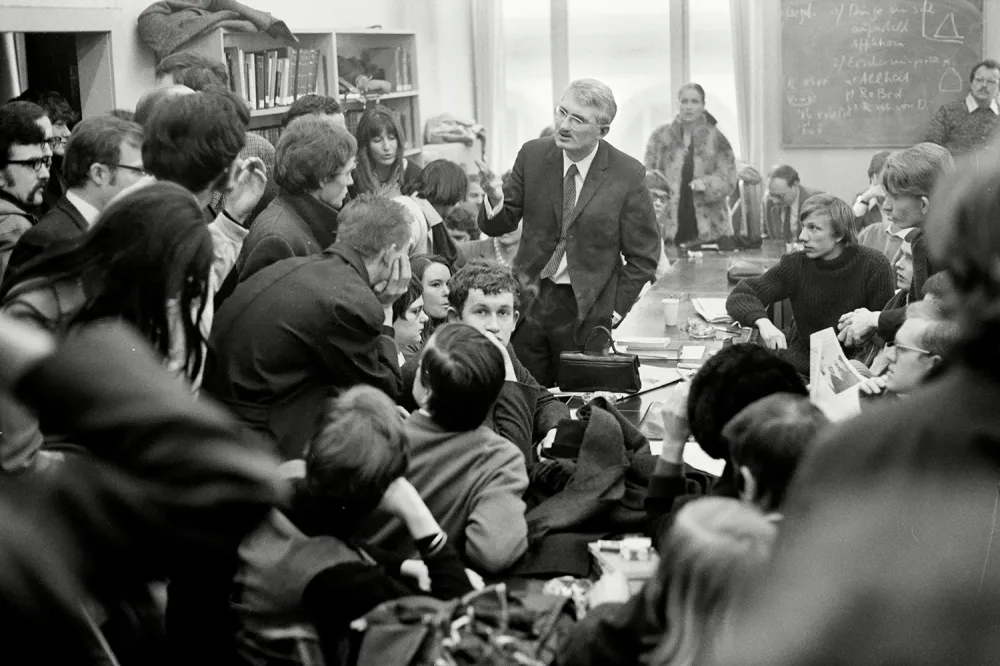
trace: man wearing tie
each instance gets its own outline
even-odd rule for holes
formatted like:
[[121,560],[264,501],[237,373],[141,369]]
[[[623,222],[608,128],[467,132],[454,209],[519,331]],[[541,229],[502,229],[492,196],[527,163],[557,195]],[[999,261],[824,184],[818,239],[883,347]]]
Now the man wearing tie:
[[[653,279],[662,247],[642,164],[603,141],[618,110],[610,87],[592,78],[571,82],[555,111],[555,134],[524,143],[517,156],[509,182],[501,189],[489,169],[480,162],[480,175],[487,198],[479,217],[479,226],[488,236],[499,236],[515,229],[523,217],[522,239],[513,263],[514,272],[522,284],[524,319],[511,340],[520,361],[544,387],[556,384],[560,352],[581,349],[595,326],[617,326],[635,303],[643,286]],[[594,345],[607,342],[594,335]]]
[[801,231],[800,212],[802,206],[808,198],[823,192],[806,187],[800,182],[798,173],[791,165],[779,164],[772,168],[768,175],[768,184],[764,206],[764,218],[768,235],[771,240],[782,240],[786,245],[797,242]]

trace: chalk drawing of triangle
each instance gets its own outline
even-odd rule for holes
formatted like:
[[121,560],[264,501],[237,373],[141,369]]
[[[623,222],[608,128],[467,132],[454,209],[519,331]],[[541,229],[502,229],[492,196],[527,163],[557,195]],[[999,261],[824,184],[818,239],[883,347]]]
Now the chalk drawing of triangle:
[[951,93],[962,92],[964,88],[964,82],[960,74],[953,68],[948,68],[943,74],[939,83],[939,91],[943,93]]
[[953,12],[949,12],[937,29],[933,36],[937,39],[950,40],[961,40],[965,38],[958,34],[955,18]]

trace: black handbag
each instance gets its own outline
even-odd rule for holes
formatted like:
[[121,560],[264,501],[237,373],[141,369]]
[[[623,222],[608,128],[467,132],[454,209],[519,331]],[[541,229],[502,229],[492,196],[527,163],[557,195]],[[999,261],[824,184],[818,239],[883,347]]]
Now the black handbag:
[[[634,393],[641,389],[641,379],[639,373],[640,362],[637,355],[619,352],[615,347],[611,331],[604,327],[598,326],[591,331],[586,340],[581,351],[568,351],[560,353],[560,362],[557,379],[559,388],[564,391],[597,391],[602,390],[623,393]],[[587,351],[587,346],[594,333],[599,331],[605,333],[608,339],[608,346],[598,351]]]

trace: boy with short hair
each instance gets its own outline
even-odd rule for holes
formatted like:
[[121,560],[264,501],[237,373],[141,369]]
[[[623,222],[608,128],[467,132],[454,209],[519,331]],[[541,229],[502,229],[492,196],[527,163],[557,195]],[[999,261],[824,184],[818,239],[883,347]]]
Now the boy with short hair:
[[[497,340],[463,323],[446,323],[435,331],[420,355],[412,393],[419,407],[406,421],[406,432],[410,442],[409,479],[469,567],[493,575],[510,568],[527,549],[527,529],[523,496],[529,483],[524,458],[516,446],[483,424],[511,369]],[[403,554],[414,553],[414,542],[400,520],[377,511],[362,530],[374,545]]]

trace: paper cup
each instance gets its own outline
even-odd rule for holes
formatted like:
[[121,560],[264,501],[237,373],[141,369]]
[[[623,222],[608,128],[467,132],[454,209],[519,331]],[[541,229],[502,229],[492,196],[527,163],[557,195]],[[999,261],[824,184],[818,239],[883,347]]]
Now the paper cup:
[[676,326],[677,324],[679,309],[679,298],[662,298],[664,324],[667,326]]

